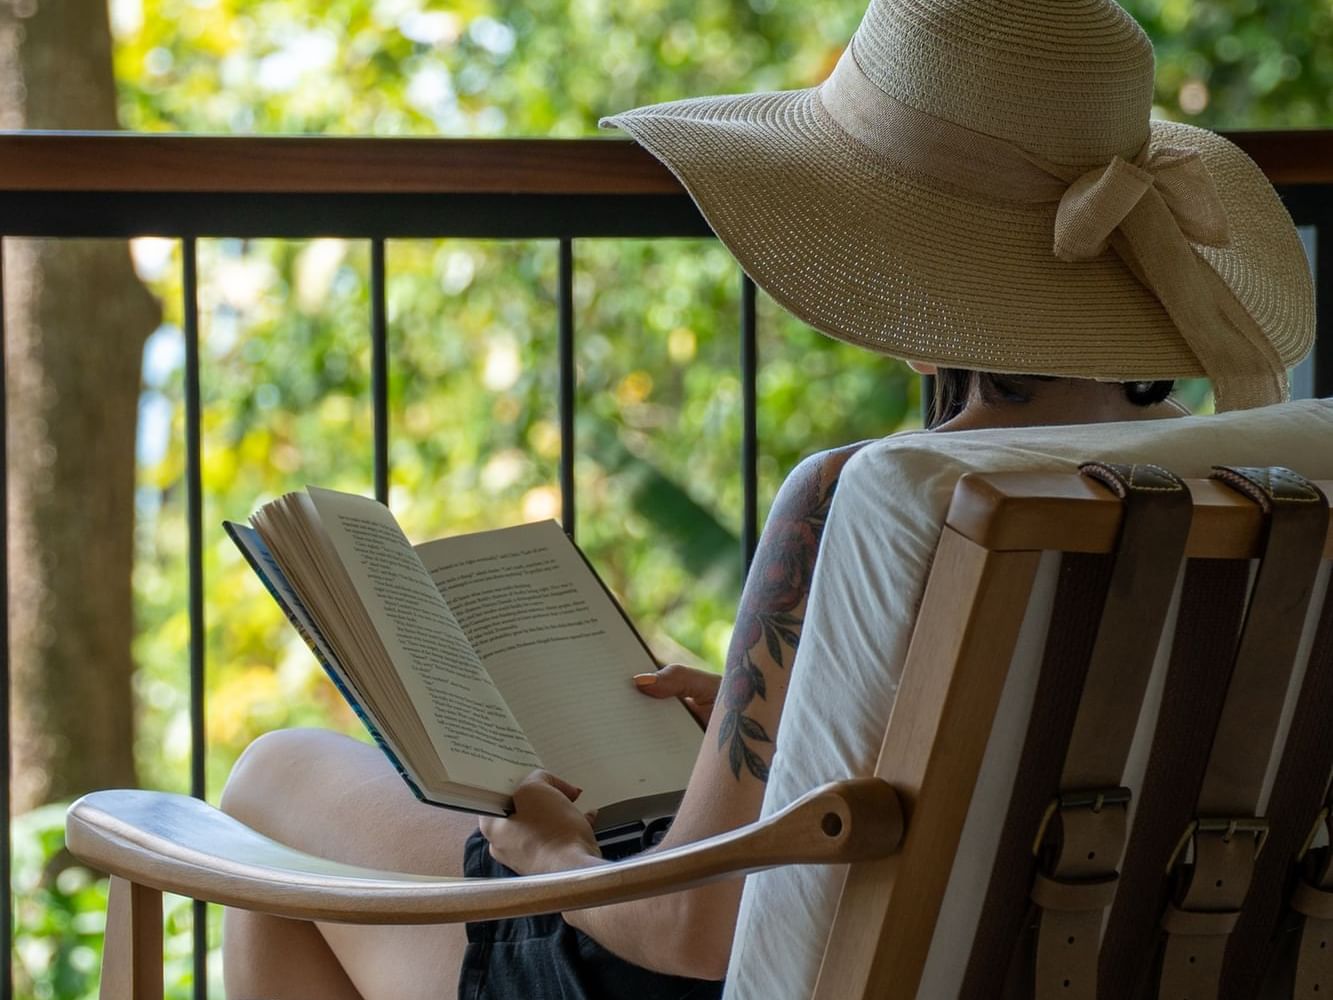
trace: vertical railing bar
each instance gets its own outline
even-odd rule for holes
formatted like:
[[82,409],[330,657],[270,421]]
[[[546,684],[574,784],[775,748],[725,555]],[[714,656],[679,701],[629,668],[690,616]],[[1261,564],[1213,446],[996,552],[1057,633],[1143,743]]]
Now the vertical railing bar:
[[[190,648],[191,795],[201,799],[206,796],[204,698],[205,640],[202,511],[201,420],[197,272],[197,245],[195,237],[185,237],[182,242],[182,286],[185,351],[185,402],[186,464]],[[208,989],[207,972],[208,945],[206,904],[196,900],[193,906],[193,997],[197,1000],[207,1000]]]
[[741,293],[741,331],[740,360],[743,420],[741,470],[743,493],[742,534],[742,556],[744,572],[747,576],[757,547],[758,533],[757,467],[758,463],[756,287],[748,275],[742,274]]
[[381,236],[371,239],[372,362],[372,383],[374,470],[374,486],[376,499],[387,505],[389,496],[388,425],[388,364],[385,274],[385,241]]
[[4,613],[0,617],[0,735],[4,746],[3,776],[0,780],[0,882],[2,886],[3,906],[0,910],[0,932],[4,940],[3,976],[0,980],[0,998],[12,1000],[13,992],[12,957],[13,939],[12,912],[10,810],[10,771],[11,767],[10,730],[9,587],[7,553],[8,530],[7,507],[7,373],[5,364],[6,338],[3,254],[5,241],[0,237],[0,592],[3,596]]
[[575,494],[575,411],[576,373],[574,345],[573,276],[573,246],[571,237],[562,237],[559,241],[558,284],[558,328],[559,390],[558,399],[560,430],[560,459],[561,519],[564,530],[571,540],[575,539],[576,517]]
[[1314,222],[1316,336],[1313,361],[1314,371],[1314,398],[1333,397],[1333,212],[1327,212]]

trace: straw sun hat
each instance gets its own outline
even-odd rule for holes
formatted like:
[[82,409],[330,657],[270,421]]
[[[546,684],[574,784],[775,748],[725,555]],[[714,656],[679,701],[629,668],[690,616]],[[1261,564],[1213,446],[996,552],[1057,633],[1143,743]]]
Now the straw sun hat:
[[1305,356],[1314,338],[1312,279],[1293,223],[1261,171],[1234,145],[1207,130],[1150,118],[1154,68],[1151,44],[1130,16],[1110,0],[874,0],[830,78],[818,87],[796,91],[690,99],[636,109],[603,120],[628,132],[676,174],[722,241],[756,282],[795,315],[831,336],[897,357],[979,370],[1129,381],[1207,375],[1213,379],[1219,410],[1276,402],[1287,396],[1286,368]]

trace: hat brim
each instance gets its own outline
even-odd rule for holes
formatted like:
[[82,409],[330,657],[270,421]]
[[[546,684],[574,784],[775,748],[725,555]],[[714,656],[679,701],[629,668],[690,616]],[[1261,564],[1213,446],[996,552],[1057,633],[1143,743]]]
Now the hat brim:
[[[814,89],[693,99],[635,109],[603,120],[625,131],[663,162],[680,180],[718,236],[758,285],[799,318],[832,337],[900,358],[979,370],[1125,380],[1198,376],[1204,371],[1156,298],[1111,251],[1087,262],[1061,262],[1051,251],[1056,204],[1020,204],[995,200],[909,174],[857,143],[832,121]],[[1214,177],[1232,232],[1228,247],[1195,247],[1228,284],[1289,366],[1300,361],[1313,342],[1313,288],[1303,250],[1289,216],[1261,171],[1234,145],[1211,132],[1178,123],[1152,122],[1153,145],[1197,149]]]

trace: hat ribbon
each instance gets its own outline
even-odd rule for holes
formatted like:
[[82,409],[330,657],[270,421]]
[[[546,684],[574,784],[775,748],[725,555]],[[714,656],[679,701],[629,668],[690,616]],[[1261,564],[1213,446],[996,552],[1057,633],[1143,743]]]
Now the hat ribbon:
[[1229,243],[1227,216],[1206,165],[1196,150],[1168,147],[1151,148],[1147,129],[1136,151],[1091,169],[1052,163],[1007,141],[957,125],[899,101],[871,82],[855,59],[855,38],[818,92],[819,102],[836,124],[854,140],[906,172],[922,176],[965,195],[1029,204],[1057,203],[1052,249],[1058,259],[1072,263],[1097,259],[1109,250],[1118,255],[1140,282],[1155,295],[1213,383],[1217,410],[1240,409],[1282,401],[1289,395],[1285,365],[1260,327],[1220,276],[1190,243],[1221,248]]

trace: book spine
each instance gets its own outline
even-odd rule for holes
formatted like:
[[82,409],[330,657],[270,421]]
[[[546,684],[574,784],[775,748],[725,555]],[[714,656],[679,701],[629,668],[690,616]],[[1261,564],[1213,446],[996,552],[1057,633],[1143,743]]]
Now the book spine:
[[[379,730],[358,700],[324,656],[305,628],[285,607],[285,614],[310,649],[330,680],[361,722],[373,740],[417,799],[425,802],[429,801],[383,737]],[[274,589],[265,581],[266,585],[272,594]]]

